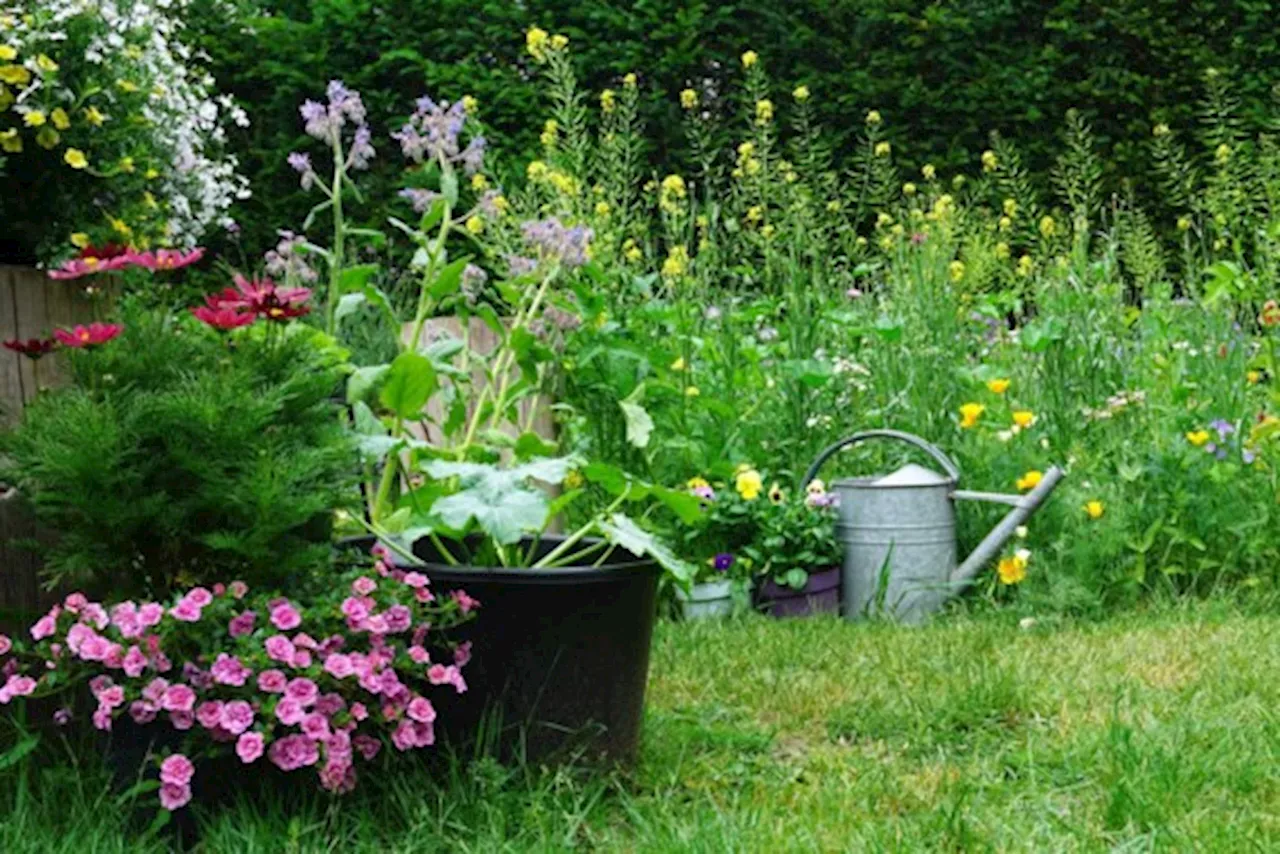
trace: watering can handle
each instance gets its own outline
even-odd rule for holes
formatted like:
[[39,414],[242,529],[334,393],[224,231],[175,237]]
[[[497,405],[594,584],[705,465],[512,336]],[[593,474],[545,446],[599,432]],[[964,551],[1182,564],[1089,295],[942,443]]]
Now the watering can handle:
[[946,472],[953,481],[959,481],[961,473],[957,465],[941,450],[922,438],[908,433],[887,429],[879,429],[859,432],[839,441],[822,451],[806,472],[802,485],[805,486],[814,479],[822,465],[832,456],[842,449],[870,439],[881,438],[895,439],[917,447],[931,456]]

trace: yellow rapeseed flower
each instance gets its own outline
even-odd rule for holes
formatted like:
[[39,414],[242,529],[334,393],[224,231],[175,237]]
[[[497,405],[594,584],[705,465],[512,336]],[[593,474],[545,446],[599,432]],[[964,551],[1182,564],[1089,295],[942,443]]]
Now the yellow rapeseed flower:
[[1224,143],[1219,145],[1215,151],[1215,160],[1219,163],[1225,163],[1230,159],[1232,152],[1230,145]]
[[994,378],[986,382],[987,388],[992,392],[999,395],[1003,394],[1007,391],[1011,384],[1010,380],[1006,378]]
[[1024,254],[1019,258],[1017,269],[1018,274],[1022,276],[1030,276],[1034,269],[1034,262],[1030,255]]
[[472,176],[470,183],[472,190],[476,192],[484,192],[488,187],[488,181],[486,177],[483,173],[478,172]]
[[737,147],[738,156],[740,161],[751,158],[755,151],[755,146],[753,142],[749,141],[745,141]]
[[882,123],[882,118],[881,113],[877,110],[871,110],[866,114],[865,121],[867,125],[875,126]]
[[88,164],[87,158],[83,151],[75,148],[68,148],[64,154],[64,160],[68,166],[74,169],[79,170],[85,169]]
[[43,111],[33,109],[26,112],[23,116],[24,124],[29,127],[39,127],[44,125],[47,120],[47,116]]
[[1189,443],[1196,447],[1201,447],[1209,441],[1210,433],[1205,430],[1198,430],[1185,433],[1185,437]]
[[677,372],[683,371],[686,367],[686,363],[683,357],[679,357],[670,364],[670,370]]
[[758,54],[752,50],[748,50],[741,55],[741,61],[744,68],[752,68],[758,61]]
[[478,235],[484,232],[485,226],[483,218],[478,215],[473,215],[468,217],[464,224],[467,231],[474,235]]
[[604,89],[600,95],[600,102],[602,111],[606,113],[612,113],[616,107],[616,95],[613,89]]
[[696,91],[690,88],[686,88],[680,92],[679,98],[681,106],[687,110],[694,110],[698,105],[698,96]]
[[875,144],[874,151],[875,156],[880,157],[885,157],[891,155],[891,144],[885,140]]
[[758,223],[763,217],[763,207],[757,205],[749,207],[745,214],[745,218],[748,223]]
[[634,73],[628,73],[623,78],[623,86],[630,89],[635,89],[637,85],[637,75]]
[[538,27],[533,27],[526,32],[526,47],[528,52],[536,61],[541,62],[545,60],[546,56],[546,51],[550,38],[549,34],[544,30]]
[[1014,424],[1020,428],[1024,429],[1033,425],[1036,421],[1036,417],[1032,411],[1026,410],[1017,410],[1012,412],[1012,419]]
[[565,49],[569,43],[568,37],[562,34],[556,34],[551,37],[549,45],[552,50],[559,51]]
[[687,248],[682,245],[676,245],[670,249],[667,257],[664,261],[661,271],[662,276],[667,279],[674,279],[682,276],[688,271],[689,257]]
[[546,163],[540,160],[533,160],[527,166],[526,171],[527,177],[531,180],[540,180],[546,177],[549,173],[549,168]]
[[747,467],[740,470],[735,477],[735,489],[744,500],[753,502],[759,495],[763,486],[761,475],[753,468]]
[[927,181],[933,181],[936,177],[936,167],[932,164],[925,164],[921,170],[923,178]]
[[998,260],[1008,260],[1011,256],[1011,249],[1008,243],[1001,241],[996,244],[995,249],[995,254]]
[[963,429],[968,429],[974,427],[978,422],[986,407],[978,403],[970,402],[964,404],[958,409],[961,417],[960,426]]
[[1043,473],[1037,470],[1029,470],[1021,477],[1016,480],[1015,485],[1019,491],[1027,491],[1035,488],[1043,480]]
[[464,111],[469,115],[473,115],[477,113],[478,109],[478,101],[473,95],[464,95],[462,99],[461,98]]
[[793,97],[797,102],[802,103],[807,102],[811,95],[809,87],[805,85],[800,85],[793,90]]
[[953,260],[948,266],[949,275],[953,282],[959,282],[964,279],[965,271],[965,266],[963,262],[959,260]]
[[1011,198],[1005,198],[1002,208],[1005,216],[1011,217],[1015,217],[1018,209],[1018,205],[1015,199]]
[[601,217],[607,217],[610,213],[611,209],[609,204],[604,201],[599,201],[595,206],[595,213]]
[[907,196],[913,196],[917,192],[917,188],[915,184],[910,182],[903,183],[902,190],[903,194]]
[[1158,123],[1153,128],[1153,136],[1157,137],[1168,136],[1171,132],[1169,125],[1165,123]]
[[1087,502],[1083,505],[1083,509],[1087,516],[1092,520],[1096,520],[1102,517],[1105,511],[1104,503],[1099,500],[1094,499]]
[[998,159],[996,153],[991,150],[985,150],[981,156],[982,169],[986,172],[992,172],[998,167]]
[[1039,230],[1042,236],[1047,239],[1052,238],[1056,230],[1056,224],[1054,220],[1051,216],[1046,215],[1042,217],[1039,223]]
[[776,230],[773,224],[767,222],[761,229],[761,235],[767,239],[772,237]]
[[772,101],[768,99],[761,99],[756,102],[755,108],[756,122],[760,125],[765,125],[771,122],[774,116],[774,106]]

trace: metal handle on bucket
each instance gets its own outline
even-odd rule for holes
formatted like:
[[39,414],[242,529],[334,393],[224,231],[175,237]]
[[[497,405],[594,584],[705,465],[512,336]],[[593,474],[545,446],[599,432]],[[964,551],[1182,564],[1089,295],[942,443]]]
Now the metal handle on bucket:
[[839,441],[822,451],[806,472],[802,485],[805,486],[814,479],[822,465],[833,455],[844,448],[875,438],[887,438],[904,442],[924,451],[942,467],[953,481],[958,481],[961,474],[957,465],[941,450],[924,439],[909,433],[887,429],[878,429],[859,432]]

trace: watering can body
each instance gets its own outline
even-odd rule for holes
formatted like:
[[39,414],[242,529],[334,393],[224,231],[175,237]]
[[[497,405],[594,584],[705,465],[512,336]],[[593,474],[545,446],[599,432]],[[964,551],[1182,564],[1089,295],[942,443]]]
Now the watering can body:
[[[891,430],[873,430],[854,435],[826,449],[810,468],[804,482],[814,479],[821,465],[837,451],[869,439],[886,438],[905,442],[923,450],[941,464],[945,474],[912,463],[888,475],[837,480],[831,487],[840,499],[837,533],[844,550],[842,570],[842,613],[852,621],[876,614],[906,622],[919,622],[939,609],[947,599],[971,583],[980,569],[995,556],[1014,532],[1037,509],[1064,474],[1054,466],[1027,495],[1005,495],[957,490],[960,470],[944,453],[921,438]],[[957,565],[956,499],[991,501],[1010,505],[1012,509],[961,564]]]

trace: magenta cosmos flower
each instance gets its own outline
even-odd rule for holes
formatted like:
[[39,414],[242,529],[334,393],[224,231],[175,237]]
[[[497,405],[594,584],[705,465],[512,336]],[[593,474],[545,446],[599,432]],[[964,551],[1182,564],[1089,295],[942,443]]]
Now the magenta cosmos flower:
[[234,279],[235,288],[224,289],[220,294],[207,296],[206,303],[211,308],[218,309],[227,308],[239,311],[246,311],[273,321],[281,322],[306,315],[311,309],[305,304],[311,298],[311,290],[306,288],[290,288],[280,287],[268,277],[249,279],[237,274]]
[[134,263],[135,254],[128,247],[109,243],[100,247],[88,246],[81,250],[77,257],[69,260],[60,267],[49,272],[49,277],[56,280],[70,280],[96,274],[120,270]]
[[200,306],[191,309],[191,313],[199,320],[208,326],[221,331],[226,331],[252,324],[257,319],[255,314],[247,312],[242,312],[234,308],[226,307],[215,308],[207,306]]
[[52,338],[45,339],[31,338],[24,341],[20,339],[5,340],[2,345],[7,349],[31,359],[36,360],[53,352],[56,346],[56,340]]
[[103,344],[119,336],[123,332],[124,326],[117,324],[95,322],[85,326],[80,324],[69,330],[59,328],[54,330],[54,337],[64,346],[74,349],[90,349]]
[[198,247],[190,250],[160,249],[153,252],[131,253],[125,256],[129,262],[154,272],[179,269],[195,263],[202,259],[205,253],[204,249]]

